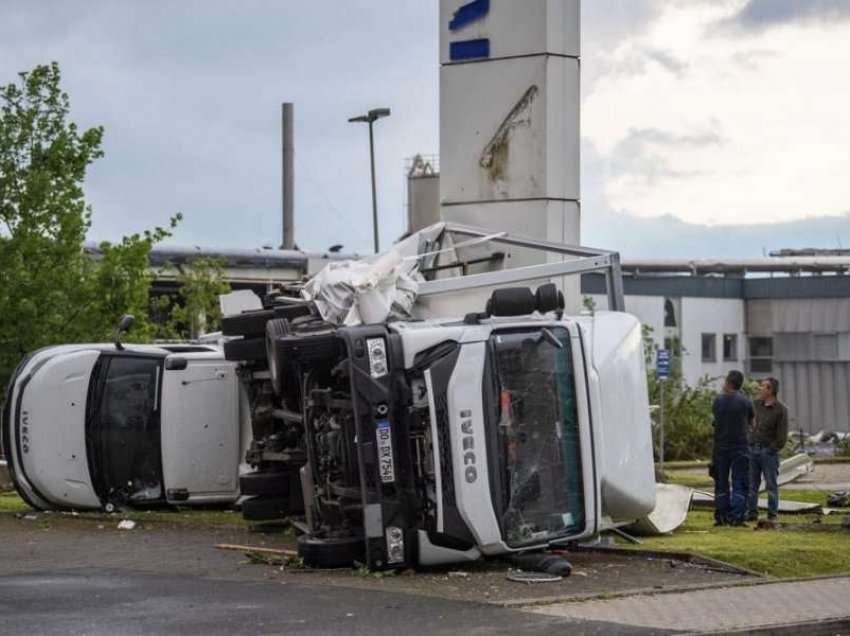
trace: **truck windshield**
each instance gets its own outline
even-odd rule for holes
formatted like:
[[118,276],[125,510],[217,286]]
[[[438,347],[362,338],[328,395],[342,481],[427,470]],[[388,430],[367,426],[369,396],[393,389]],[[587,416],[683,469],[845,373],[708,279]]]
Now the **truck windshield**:
[[501,461],[502,497],[500,519],[506,543],[513,547],[544,542],[575,533],[584,527],[584,510],[579,433],[573,365],[568,331],[561,326],[496,332],[490,339],[494,357],[498,396],[498,451]]
[[93,483],[102,499],[115,503],[127,502],[138,503],[152,502],[163,498],[159,413],[157,404],[161,359],[137,356],[102,356],[93,378],[88,407],[87,438]]

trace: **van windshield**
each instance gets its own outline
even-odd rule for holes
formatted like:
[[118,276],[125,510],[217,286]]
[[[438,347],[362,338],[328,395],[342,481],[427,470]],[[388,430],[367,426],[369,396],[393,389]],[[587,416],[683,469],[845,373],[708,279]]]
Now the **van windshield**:
[[124,502],[141,503],[157,501],[163,498],[159,411],[157,403],[162,359],[149,357],[105,355],[101,357],[93,377],[88,406],[87,433],[92,479],[101,498],[107,502],[120,503]]
[[508,545],[515,547],[548,541],[575,533],[584,527],[584,499],[575,382],[569,334],[562,326],[496,332],[491,338],[498,394],[498,452],[501,458],[502,500],[499,514],[504,537]]

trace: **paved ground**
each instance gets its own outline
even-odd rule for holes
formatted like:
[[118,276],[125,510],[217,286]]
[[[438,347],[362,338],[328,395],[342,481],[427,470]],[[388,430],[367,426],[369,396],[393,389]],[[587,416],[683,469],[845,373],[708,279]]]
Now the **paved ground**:
[[850,463],[824,464],[820,464],[816,463],[814,471],[787,485],[790,488],[796,488],[818,490],[829,492],[840,490],[850,490]]
[[[380,578],[355,571],[314,572],[248,563],[242,553],[215,550],[216,542],[291,547],[294,539],[288,534],[258,534],[238,525],[200,527],[160,522],[142,522],[132,531],[117,531],[118,516],[91,520],[67,515],[47,514],[28,519],[0,513],[0,634],[204,634],[323,634],[327,633],[380,634],[549,634],[667,634],[699,630],[721,632],[746,625],[817,620],[850,615],[850,579],[827,579],[796,583],[773,583],[749,586],[757,580],[664,559],[584,553],[571,554],[575,575],[557,584],[529,586],[506,581],[507,564],[498,562],[468,567]],[[838,633],[831,631],[813,632],[811,625],[783,633]],[[600,595],[623,595],[605,600]]]
[[502,634],[640,635],[669,633],[664,630],[542,616],[480,604],[431,598],[424,600],[407,594],[316,585],[258,583],[165,575],[147,575],[124,571],[91,570],[85,572],[61,571],[0,577],[0,615],[3,634],[117,636],[143,634],[213,636],[235,634],[358,634],[375,635],[426,634],[433,636],[462,633],[467,635]]
[[[608,600],[596,600],[579,603],[562,603],[532,608],[528,611],[543,615],[586,620],[599,620],[601,616],[607,621],[659,629],[675,629],[682,632],[723,632],[781,624],[796,624],[850,617],[850,577],[840,577],[789,583],[776,583],[751,586],[621,598]],[[802,625],[793,631],[800,634],[808,633]]]
[[321,572],[309,570],[290,570],[248,563],[243,553],[217,550],[213,547],[219,543],[294,548],[294,538],[287,534],[258,534],[239,527],[190,527],[161,523],[141,523],[132,531],[120,531],[116,527],[120,517],[99,521],[51,513],[29,520],[8,514],[0,515],[0,574],[27,574],[64,568],[96,567],[152,574],[176,574],[223,579],[332,585],[424,595],[481,602],[498,602],[545,597],[579,596],[640,588],[660,588],[687,585],[708,585],[741,580],[741,576],[693,566],[669,559],[578,553],[568,556],[574,567],[573,576],[560,582],[530,586],[505,580],[509,564],[500,561],[440,569],[429,572],[378,578],[352,570]]

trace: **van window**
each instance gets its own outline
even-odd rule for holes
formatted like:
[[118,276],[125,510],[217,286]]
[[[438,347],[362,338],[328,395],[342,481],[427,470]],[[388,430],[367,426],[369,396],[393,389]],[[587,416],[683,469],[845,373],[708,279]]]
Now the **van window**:
[[90,442],[93,451],[92,476],[95,483],[100,486],[100,496],[108,501],[141,503],[158,500],[163,498],[159,413],[158,402],[161,358],[133,356],[104,356],[103,361],[92,397],[95,401],[89,430]]

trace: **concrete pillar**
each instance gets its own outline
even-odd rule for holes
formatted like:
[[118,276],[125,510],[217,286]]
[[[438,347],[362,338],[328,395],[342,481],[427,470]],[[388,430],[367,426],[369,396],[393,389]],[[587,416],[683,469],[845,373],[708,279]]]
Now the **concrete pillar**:
[[[441,214],[444,219],[569,244],[580,244],[579,145],[580,0],[440,0],[440,158],[441,162],[440,189]],[[507,262],[514,266],[541,262],[541,256],[515,249]],[[571,310],[580,306],[577,281],[570,281],[565,289]]]

